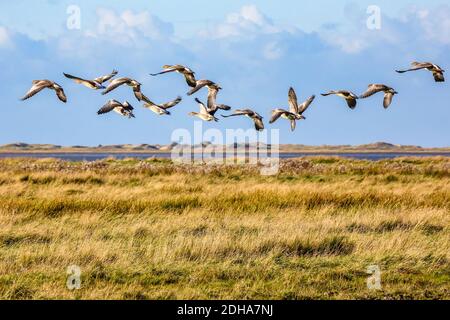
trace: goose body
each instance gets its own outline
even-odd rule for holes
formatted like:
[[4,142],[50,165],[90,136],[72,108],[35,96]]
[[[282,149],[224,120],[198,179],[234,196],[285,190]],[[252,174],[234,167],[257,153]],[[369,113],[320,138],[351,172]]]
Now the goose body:
[[201,102],[198,98],[195,98],[195,100],[199,105],[200,112],[190,112],[189,115],[191,116],[195,116],[199,118],[204,121],[216,121],[216,122],[220,119],[217,119],[214,115],[214,113],[211,113],[204,104],[205,103]]
[[236,116],[245,116],[253,120],[255,127],[256,131],[260,131],[264,130],[263,117],[261,116],[256,112],[250,109],[241,109],[243,110],[237,109],[239,110],[235,110],[233,114],[229,115],[222,115],[222,117],[226,118]]
[[359,98],[363,99],[371,96],[375,94],[380,92],[384,92],[384,96],[383,105],[386,110],[389,107],[392,102],[393,98],[395,94],[399,93],[392,88],[383,84],[370,84],[367,89],[365,93],[362,94]]
[[432,73],[435,80],[435,82],[445,82],[444,74],[445,70],[444,70],[439,66],[435,64],[428,62],[420,63],[422,62],[413,62],[410,69],[402,70],[396,70],[397,73],[404,73],[412,71],[418,71],[416,70],[426,69]]
[[150,110],[159,115],[170,115],[170,113],[167,109],[171,108],[175,106],[182,101],[182,97],[178,97],[174,100],[163,104],[156,104],[151,101],[147,99],[146,103],[142,106]]
[[29,90],[25,95],[25,96],[21,98],[22,101],[26,100],[32,97],[44,89],[49,89],[54,90],[59,100],[65,103],[67,102],[67,98],[62,87],[60,85],[53,81],[49,80],[33,80],[32,82],[32,86]]
[[104,114],[113,111],[119,114],[120,115],[130,118],[134,118],[135,117],[133,113],[134,108],[126,101],[123,103],[118,102],[120,101],[114,100],[109,100],[102,108],[98,110],[97,114]]
[[289,90],[288,95],[289,111],[281,108],[275,109],[272,111],[272,115],[269,123],[273,123],[279,119],[280,117],[285,119],[290,120],[291,126],[291,131],[294,131],[296,127],[296,120],[302,120],[307,119],[302,115],[308,108],[315,99],[314,95],[310,97],[304,102],[300,105],[298,105],[298,100],[294,89],[291,87]]
[[336,95],[340,97],[345,99],[349,108],[353,109],[356,107],[357,103],[357,99],[359,99],[359,97],[353,93],[349,91],[343,90],[339,90],[337,91],[333,90],[326,93],[320,94],[323,96]]

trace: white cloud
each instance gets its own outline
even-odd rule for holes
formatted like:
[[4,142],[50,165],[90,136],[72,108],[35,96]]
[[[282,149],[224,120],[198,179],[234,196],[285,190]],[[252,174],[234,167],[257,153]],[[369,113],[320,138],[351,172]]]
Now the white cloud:
[[215,26],[208,30],[204,30],[200,32],[201,35],[210,38],[216,38],[214,39],[232,37],[251,36],[261,34],[272,34],[284,31],[279,27],[274,25],[271,19],[265,15],[254,5],[245,5],[237,12],[228,14],[225,21]]
[[173,27],[171,23],[164,22],[157,17],[152,15],[147,11],[136,13],[130,10],[123,11],[122,13],[118,14],[113,10],[104,8],[99,8],[97,11],[98,20],[96,30],[87,32],[88,36],[107,38],[117,43],[127,45],[133,43],[138,43],[144,40],[159,40],[169,38],[173,36]]
[[432,41],[447,45],[450,44],[450,7],[446,5],[441,6],[433,9],[425,9],[413,8],[410,12],[409,16],[406,17],[406,23],[418,23],[421,27],[423,29],[425,38]]
[[5,27],[0,26],[0,47],[7,48],[13,47],[11,46],[13,45],[12,43],[11,38],[8,31]]

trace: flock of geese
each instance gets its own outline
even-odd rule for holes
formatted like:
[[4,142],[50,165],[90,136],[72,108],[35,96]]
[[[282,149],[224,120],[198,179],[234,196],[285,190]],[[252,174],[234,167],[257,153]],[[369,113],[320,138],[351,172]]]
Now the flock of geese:
[[[205,79],[197,80],[194,71],[182,65],[165,65],[162,72],[149,74],[155,76],[173,72],[182,74],[191,90],[186,94],[190,96],[205,87],[208,89],[207,101],[206,105],[196,97],[195,99],[199,106],[199,112],[190,112],[189,115],[197,117],[204,121],[219,121],[215,115],[218,110],[231,110],[230,106],[217,103],[217,94],[222,89],[217,83]],[[65,77],[94,90],[103,90],[102,95],[105,95],[123,85],[131,87],[137,100],[144,102],[143,106],[159,115],[170,115],[169,109],[181,102],[182,98],[178,97],[172,101],[161,104],[156,104],[143,94],[141,90],[141,84],[136,80],[126,77],[114,78],[119,73],[114,69],[110,74],[90,80],[64,73]],[[306,119],[304,113],[315,99],[315,95],[310,96],[307,100],[299,104],[295,90],[291,87],[288,93],[289,110],[280,108],[272,110],[272,114],[269,123],[273,123],[281,117],[290,121],[291,131],[295,130],[297,120]],[[324,96],[335,95],[344,98],[349,108],[354,109],[357,104],[357,100],[367,98],[383,91],[384,95],[383,106],[388,109],[395,95],[399,93],[392,88],[383,84],[370,84],[365,92],[359,96],[347,90],[330,91],[321,95]],[[67,102],[67,98],[62,87],[54,81],[48,80],[33,80],[31,88],[21,100],[25,100],[35,95],[44,89],[51,89],[55,91],[58,98],[63,102]],[[111,99],[96,113],[103,114],[113,111],[128,118],[134,118],[133,107],[128,101],[121,102]],[[444,70],[436,64],[413,62],[410,69],[395,71],[401,73],[425,69],[431,72],[436,82],[444,82]],[[237,109],[231,114],[221,116],[225,117],[245,116],[253,120],[256,131],[264,130],[263,117],[251,109]],[[108,82],[107,86],[103,85]]]

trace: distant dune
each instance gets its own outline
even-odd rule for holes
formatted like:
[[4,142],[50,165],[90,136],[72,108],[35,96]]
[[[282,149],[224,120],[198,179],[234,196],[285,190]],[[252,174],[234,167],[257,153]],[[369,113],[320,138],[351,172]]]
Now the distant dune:
[[[138,153],[160,153],[169,152],[179,145],[174,143],[168,145],[132,144],[102,145],[94,146],[84,146],[80,145],[70,146],[64,146],[49,144],[29,144],[20,142],[0,145],[0,153],[28,153],[32,152],[43,153],[70,153],[83,152],[102,153],[106,152],[111,153],[125,153],[129,152]],[[371,152],[396,153],[443,152],[450,152],[450,147],[424,148],[420,146],[408,145],[400,145],[383,142],[375,142],[377,143],[358,145],[330,145],[312,146],[297,144],[282,144],[279,149],[281,153],[338,153]],[[256,150],[256,143],[248,144],[235,144],[236,147],[242,148],[246,147],[251,150]],[[220,145],[216,145],[211,147],[219,152],[224,147]],[[200,145],[194,145],[194,151],[199,152],[202,146]],[[209,142],[205,142],[202,147],[211,146]],[[266,146],[260,143],[260,149]]]

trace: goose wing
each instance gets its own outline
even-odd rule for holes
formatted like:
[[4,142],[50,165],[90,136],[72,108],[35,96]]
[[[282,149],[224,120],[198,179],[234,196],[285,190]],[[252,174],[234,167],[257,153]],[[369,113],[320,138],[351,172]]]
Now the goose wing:
[[354,109],[356,107],[357,103],[357,102],[356,98],[349,96],[351,97],[346,98],[346,101],[349,108]]
[[255,129],[258,131],[260,131],[264,130],[264,126],[263,121],[261,117],[252,117],[253,120],[255,125]]
[[102,114],[107,113],[113,110],[114,108],[119,107],[123,107],[121,103],[115,100],[109,100],[102,108],[98,110],[97,114]]
[[320,95],[325,96],[334,95],[338,93],[335,91],[330,91],[326,93],[323,93]]
[[58,98],[59,98],[59,100],[65,103],[67,102],[67,98],[64,91],[62,87],[58,86],[60,87],[58,87],[54,89]]
[[226,117],[224,118],[235,116],[243,116],[247,115],[251,116],[255,113],[254,112],[248,109],[244,109],[242,110],[238,109],[234,111],[233,114],[227,115],[222,115],[222,117]]
[[41,91],[45,88],[51,87],[52,86],[52,82],[48,80],[35,80],[32,82],[32,86],[29,90],[21,99],[22,101],[28,99]]
[[419,70],[427,68],[432,68],[433,66],[433,64],[432,63],[424,62],[426,63],[414,62],[411,64],[411,68],[404,70],[396,70],[397,73],[404,73],[406,72]]
[[92,88],[94,87],[95,88],[96,86],[94,82],[95,80],[93,81],[89,80],[74,76],[69,74],[63,73],[66,78],[70,79],[79,84],[81,84],[87,87]]
[[118,74],[118,72],[117,70],[113,70],[110,74],[95,78],[93,81],[98,82],[96,83],[102,84],[107,81],[111,79]]
[[215,87],[208,87],[208,91],[207,104],[208,109],[215,109],[216,105],[216,98],[219,90]]
[[177,98],[169,102],[162,104],[160,107],[164,109],[168,109],[175,106],[181,102],[182,100],[182,99],[179,95]]
[[113,80],[112,80],[105,90],[102,93],[102,95],[104,95],[108,93],[122,85],[130,82],[132,80],[128,78],[118,78]]
[[205,114],[209,114],[209,113],[206,107],[203,102],[202,102],[197,98],[195,98],[195,101],[198,103],[199,107],[200,113]]
[[288,95],[289,111],[296,114],[299,112],[298,101],[295,91],[292,87],[289,90]]
[[366,98],[371,96],[379,92],[386,90],[388,88],[384,85],[378,84],[371,84],[367,87],[369,88],[359,97],[362,98]]
[[133,91],[135,96],[138,101],[142,101],[146,102],[150,104],[153,104],[153,102],[151,102],[149,98],[142,93],[140,85],[139,86],[133,87]]
[[296,127],[296,121],[294,120],[290,120],[291,127],[291,131],[294,131]]
[[193,72],[184,72],[183,74],[185,78],[187,84],[191,87],[195,87],[197,82],[197,81]]
[[196,83],[195,87],[187,93],[187,95],[191,95],[195,93],[204,87],[207,86],[214,84],[215,83],[209,80],[197,80]]
[[308,108],[314,100],[315,99],[315,95],[313,95],[310,97],[297,108],[299,108],[298,112],[299,114],[303,114]]
[[269,123],[273,123],[278,120],[281,116],[282,115],[286,113],[286,111],[281,109],[274,109],[276,110],[272,110],[272,113],[271,118],[269,122]]
[[386,110],[390,105],[392,102],[392,101],[394,94],[390,92],[386,92],[384,96],[383,105]]

